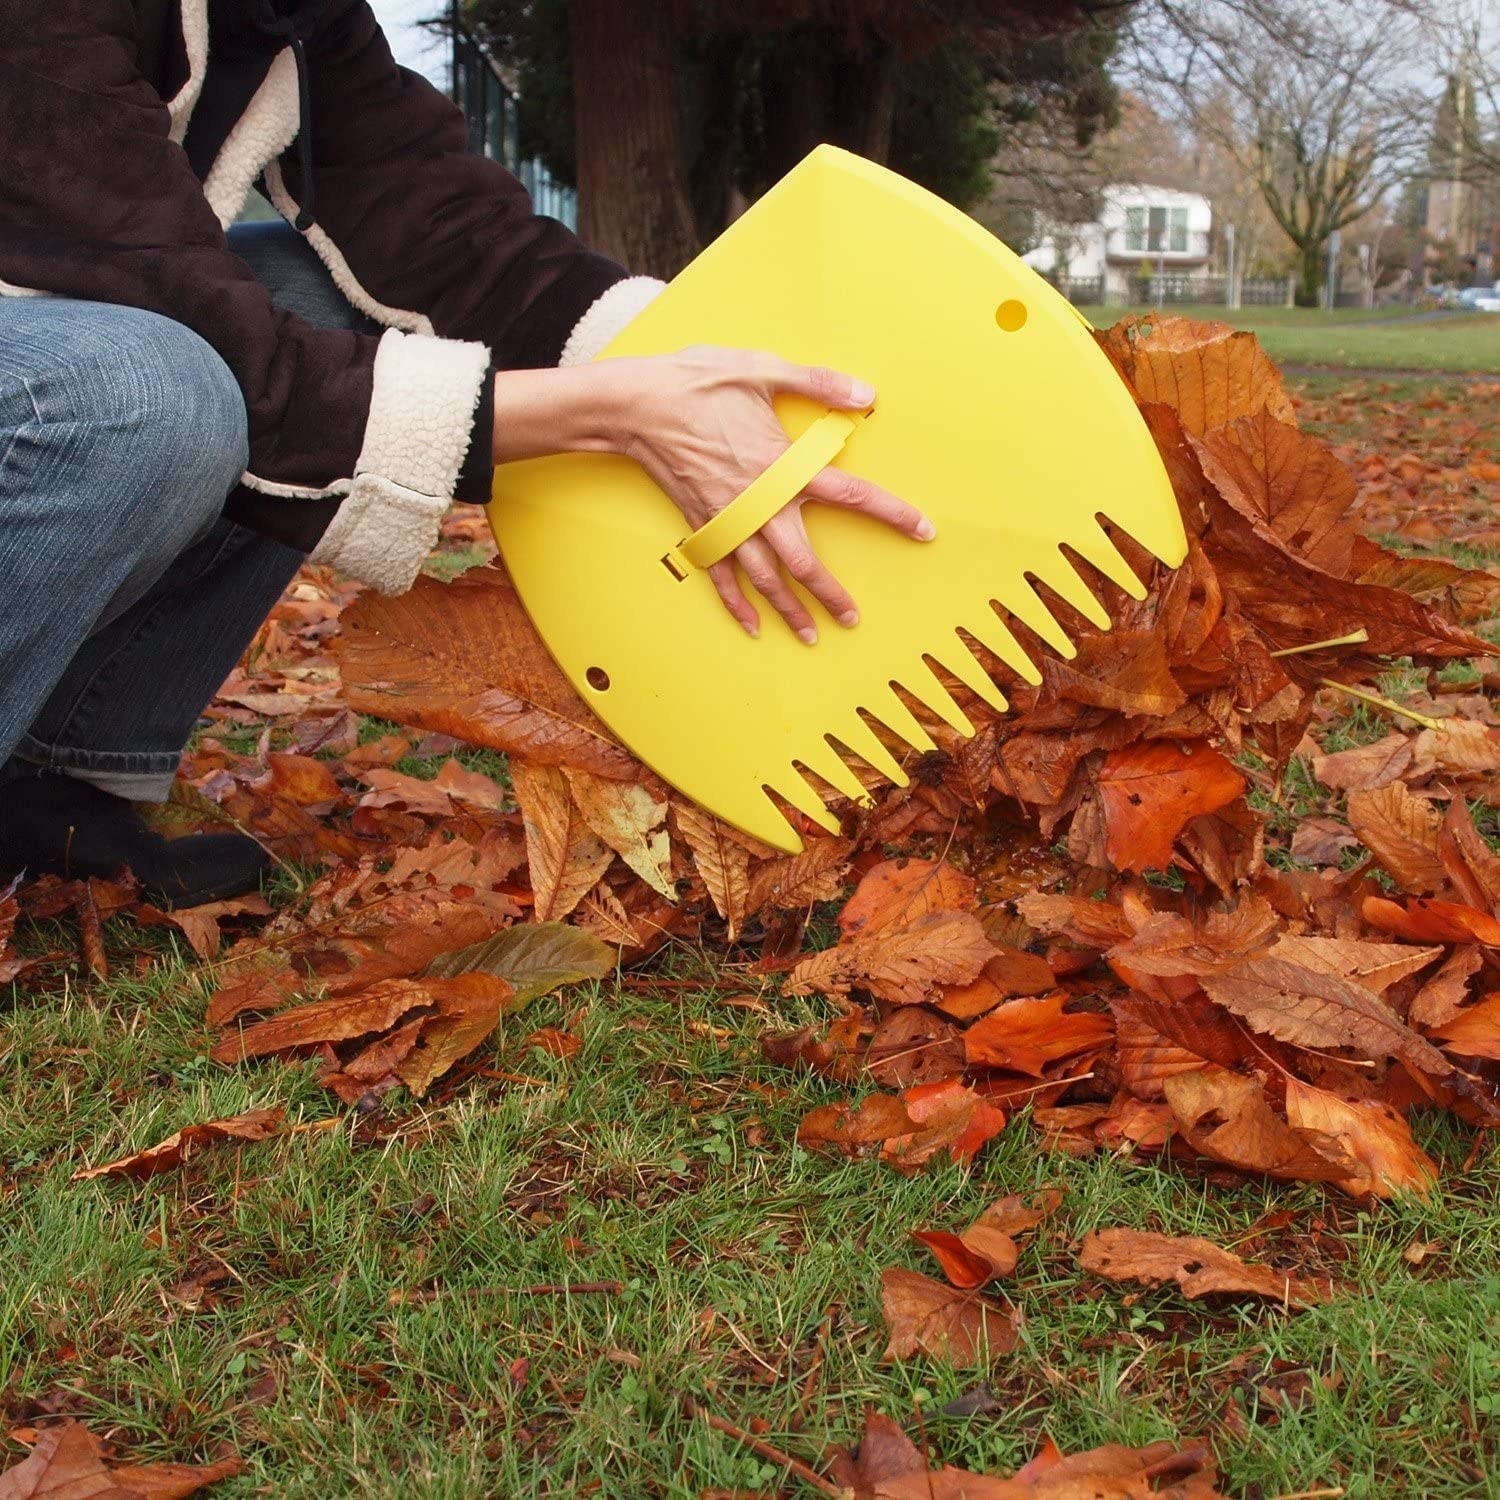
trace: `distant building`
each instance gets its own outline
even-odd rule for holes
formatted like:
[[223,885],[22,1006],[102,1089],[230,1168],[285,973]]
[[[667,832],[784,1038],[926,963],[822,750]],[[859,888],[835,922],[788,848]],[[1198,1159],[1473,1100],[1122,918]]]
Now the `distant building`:
[[1142,278],[1158,275],[1195,280],[1208,277],[1213,216],[1210,201],[1202,194],[1145,184],[1110,186],[1102,191],[1098,216],[1093,222],[1045,225],[1039,243],[1022,258],[1037,271],[1058,281],[1099,281],[1103,301],[1130,301]]
[[1496,232],[1500,225],[1500,190],[1474,160],[1479,128],[1474,87],[1469,67],[1465,64],[1450,79],[1437,115],[1429,155],[1429,175],[1425,191],[1424,237],[1426,241],[1426,272],[1429,280],[1457,278],[1488,286],[1496,277]]

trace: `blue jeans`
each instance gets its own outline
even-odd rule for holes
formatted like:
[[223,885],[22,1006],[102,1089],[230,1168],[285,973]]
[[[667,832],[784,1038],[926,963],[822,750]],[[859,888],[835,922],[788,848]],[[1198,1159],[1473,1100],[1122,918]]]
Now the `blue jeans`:
[[[156,314],[120,305],[28,297],[0,299],[0,782],[29,766],[71,774],[132,800],[164,800],[194,724],[303,560],[301,554],[223,518],[224,503],[247,464],[246,412],[238,386],[219,354],[188,328]],[[236,226],[228,238],[280,305],[326,327],[368,327],[343,299],[312,251],[283,223]]]

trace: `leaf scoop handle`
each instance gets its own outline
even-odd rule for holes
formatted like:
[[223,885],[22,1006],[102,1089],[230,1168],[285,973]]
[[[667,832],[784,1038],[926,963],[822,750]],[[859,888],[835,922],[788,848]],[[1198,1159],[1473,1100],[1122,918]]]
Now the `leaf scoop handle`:
[[694,570],[705,570],[728,556],[765,525],[838,455],[853,432],[864,419],[865,413],[829,412],[812,424],[727,507],[665,555],[662,562],[681,580]]

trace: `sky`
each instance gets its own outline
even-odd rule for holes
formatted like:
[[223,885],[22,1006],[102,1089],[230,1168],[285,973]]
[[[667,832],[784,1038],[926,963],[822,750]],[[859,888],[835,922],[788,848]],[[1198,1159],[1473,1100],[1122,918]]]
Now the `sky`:
[[425,75],[440,87],[446,88],[448,83],[448,53],[442,40],[423,31],[417,23],[443,9],[443,0],[371,0],[372,6],[390,42],[397,61],[403,65]]

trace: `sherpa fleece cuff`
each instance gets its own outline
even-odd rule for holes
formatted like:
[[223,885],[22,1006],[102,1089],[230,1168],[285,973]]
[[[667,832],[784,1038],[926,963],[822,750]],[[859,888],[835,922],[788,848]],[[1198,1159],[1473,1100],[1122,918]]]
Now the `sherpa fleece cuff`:
[[334,566],[389,595],[408,589],[438,536],[441,520],[453,497],[461,465],[470,446],[476,411],[489,374],[490,358],[486,346],[389,330],[382,336],[375,359],[371,407],[351,489],[312,555],[313,561]]

